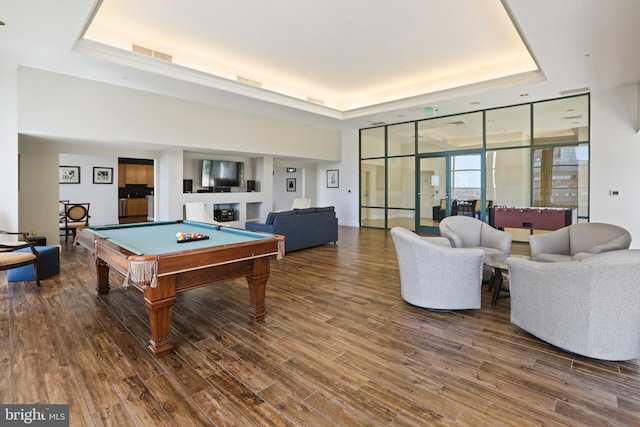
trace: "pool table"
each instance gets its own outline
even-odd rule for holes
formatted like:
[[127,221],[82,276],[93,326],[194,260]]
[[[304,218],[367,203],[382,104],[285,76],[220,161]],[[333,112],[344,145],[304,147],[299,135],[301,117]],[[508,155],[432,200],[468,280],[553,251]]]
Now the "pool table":
[[[131,284],[142,291],[149,315],[151,337],[148,347],[157,358],[170,353],[173,347],[170,341],[170,326],[172,310],[177,293],[246,276],[249,289],[249,317],[255,321],[262,321],[265,316],[265,291],[270,272],[270,259],[283,257],[284,237],[220,226],[186,221],[174,221],[83,228],[77,231],[76,242],[93,252],[96,269],[98,294],[109,293],[109,272],[111,267],[125,276],[124,286]],[[178,243],[177,233],[198,234],[206,235],[208,239]]]

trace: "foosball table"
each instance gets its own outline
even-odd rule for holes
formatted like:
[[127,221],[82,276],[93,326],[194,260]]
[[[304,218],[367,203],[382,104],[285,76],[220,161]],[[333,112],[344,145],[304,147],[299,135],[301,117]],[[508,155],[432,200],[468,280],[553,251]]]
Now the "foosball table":
[[508,228],[516,228],[536,230],[544,230],[553,231],[559,229],[577,222],[577,210],[564,208],[532,207],[491,207],[489,210],[489,224],[495,228],[501,229]]

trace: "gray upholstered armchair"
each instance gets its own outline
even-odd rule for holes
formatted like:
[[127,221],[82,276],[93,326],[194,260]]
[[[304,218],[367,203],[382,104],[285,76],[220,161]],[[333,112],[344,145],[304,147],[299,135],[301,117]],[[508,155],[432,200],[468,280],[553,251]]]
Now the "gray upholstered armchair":
[[407,229],[400,227],[393,227],[391,233],[397,254],[400,276],[401,293],[404,300],[413,305],[430,309],[450,310],[463,309],[476,309],[481,307],[481,281],[483,253],[480,249],[459,249],[451,248],[448,239],[440,237],[422,237]]
[[[440,223],[439,228],[441,236],[447,238],[450,242],[452,247],[459,248],[478,248],[488,255],[510,255],[512,236],[511,234],[494,228],[482,221],[473,217],[463,216],[452,216],[443,219]],[[483,280],[490,280],[491,268],[485,266],[483,276]]]
[[582,258],[591,255],[614,250],[629,249],[631,242],[631,235],[627,230],[616,225],[603,223],[580,223],[571,225],[549,233],[532,235],[529,240],[532,260],[550,262],[570,260],[576,258]]
[[634,359],[640,356],[640,295],[638,284],[640,273],[640,250],[620,250],[595,255],[579,260],[562,262],[544,263],[513,257],[507,259],[510,277],[511,322],[539,338],[562,349],[592,358],[617,361]]

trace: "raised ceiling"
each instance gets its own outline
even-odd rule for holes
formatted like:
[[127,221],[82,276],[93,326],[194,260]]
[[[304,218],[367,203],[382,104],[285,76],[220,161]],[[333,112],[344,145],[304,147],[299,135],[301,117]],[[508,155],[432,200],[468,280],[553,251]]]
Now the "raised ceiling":
[[[310,104],[309,108],[336,118],[365,114],[374,106],[412,99],[417,106],[424,101],[415,97],[478,86],[487,91],[497,85],[530,83],[541,78],[537,65],[501,0],[404,0],[393,2],[372,2],[368,0],[330,0],[314,1],[282,0],[267,2],[260,0],[228,1],[194,0],[169,1],[139,0],[103,0],[96,8],[80,43],[85,53],[108,54],[129,65],[150,66],[131,51],[134,45],[147,49],[146,53],[156,57],[154,71],[175,75],[177,69],[184,78],[197,78],[201,82],[262,97],[287,106],[292,98]],[[252,86],[251,92],[230,81]]]
[[[274,0],[270,2],[203,0],[141,0],[122,2],[128,7],[140,7],[132,21],[126,20],[126,14],[114,17],[111,24],[135,28],[143,22],[166,16],[160,25],[171,37],[179,39],[181,27],[205,28],[194,36],[204,37],[217,27],[223,48],[241,40],[246,46],[250,58],[279,58],[266,64],[265,71],[280,66],[287,70],[303,70],[301,79],[330,87],[333,80],[349,86],[382,77],[403,66],[408,70],[445,69],[444,75],[456,75],[468,55],[503,42],[502,31],[520,35],[516,44],[526,45],[540,70],[440,90],[415,87],[409,97],[353,109],[330,107],[330,93],[312,92],[310,85],[297,97],[280,93],[269,87],[268,75],[257,75],[261,68],[243,66],[247,79],[263,81],[263,89],[235,81],[239,68],[223,77],[132,53],[130,45],[122,48],[87,39],[102,10],[122,0],[67,0],[60,2],[41,0],[2,1],[0,18],[6,25],[0,27],[0,75],[17,67],[28,67],[171,96],[239,111],[321,127],[344,130],[368,127],[380,122],[395,123],[426,118],[425,107],[433,106],[437,116],[441,116],[559,97],[566,94],[634,85],[640,81],[639,29],[640,0],[454,0],[400,0],[393,2],[355,0],[343,1],[309,1]],[[508,19],[508,28],[498,30],[486,22],[494,14]],[[168,50],[166,44],[153,45],[154,37],[134,41],[161,52]],[[246,30],[238,39],[231,37],[238,28],[234,23],[243,22]],[[326,107],[307,100],[308,96],[325,101]],[[442,65],[448,60],[456,63],[453,72]],[[419,37],[415,35],[432,27],[439,29]],[[243,48],[234,46],[233,53],[238,54]],[[180,45],[195,46],[189,39]],[[229,25],[232,33],[220,32]],[[352,42],[361,36],[361,45]]]

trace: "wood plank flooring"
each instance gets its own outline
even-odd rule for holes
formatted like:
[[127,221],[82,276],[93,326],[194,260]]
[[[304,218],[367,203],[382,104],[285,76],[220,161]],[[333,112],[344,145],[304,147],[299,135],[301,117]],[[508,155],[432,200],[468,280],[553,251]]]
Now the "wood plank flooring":
[[[509,322],[509,299],[499,299],[496,309],[491,308],[489,291],[483,289],[482,309],[444,313],[431,312],[408,305],[401,299],[394,247],[388,231],[340,227],[340,243],[287,254],[282,261],[272,261],[272,273],[267,288],[267,318],[262,324],[249,321],[247,284],[244,279],[179,294],[173,311],[172,330],[175,352],[158,360],[146,350],[149,333],[147,312],[139,290],[119,287],[124,278],[113,272],[110,278],[112,289],[108,295],[97,297],[91,256],[84,248],[62,243],[61,274],[43,281],[40,289],[30,282],[7,283],[5,272],[0,277],[0,403],[69,403],[72,426],[410,426],[453,425],[484,426],[623,426],[640,425],[640,361],[619,363],[595,361],[564,352],[537,340]],[[526,246],[514,246],[514,252],[526,251]]]

